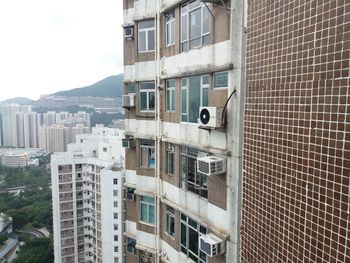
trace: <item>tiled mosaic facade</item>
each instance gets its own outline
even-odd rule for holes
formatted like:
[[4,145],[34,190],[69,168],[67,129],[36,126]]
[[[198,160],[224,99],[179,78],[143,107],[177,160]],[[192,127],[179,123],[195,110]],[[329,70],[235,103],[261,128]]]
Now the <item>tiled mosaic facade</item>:
[[296,0],[287,1],[273,0],[253,1],[248,1],[247,64],[244,141],[244,160],[242,230],[242,263],[263,262],[328,262],[350,262],[350,80],[349,76],[350,34],[350,0],[312,0],[308,1]]

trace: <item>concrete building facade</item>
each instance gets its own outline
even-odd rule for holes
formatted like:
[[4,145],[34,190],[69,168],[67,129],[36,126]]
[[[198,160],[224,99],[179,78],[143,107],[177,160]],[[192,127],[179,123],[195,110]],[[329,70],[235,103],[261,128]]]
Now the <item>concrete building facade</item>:
[[123,134],[120,130],[101,127],[92,129],[92,134],[77,135],[77,143],[68,145],[67,153],[54,153],[51,158],[53,213],[54,243],[55,263],[104,262],[123,262],[122,249],[123,240],[122,207],[122,195],[124,155],[121,143]]
[[[126,152],[125,203],[125,262],[237,262],[239,245],[241,158],[242,105],[243,101],[241,86],[243,68],[242,63],[243,5],[234,1],[219,1],[215,4],[199,1],[144,1],[124,0],[124,71],[125,93],[124,98],[126,139],[125,144],[128,148]],[[206,172],[202,168],[208,165],[214,165],[218,170],[221,164],[225,169],[216,173]],[[211,123],[202,123],[201,118],[205,118],[205,110],[210,111]],[[209,164],[209,160],[217,160],[215,164]]]

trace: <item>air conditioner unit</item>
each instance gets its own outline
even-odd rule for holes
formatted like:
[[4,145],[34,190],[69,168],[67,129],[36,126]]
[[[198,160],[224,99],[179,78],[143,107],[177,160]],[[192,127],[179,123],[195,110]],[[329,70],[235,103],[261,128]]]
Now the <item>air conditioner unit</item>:
[[128,191],[127,196],[127,200],[132,201],[136,200],[135,199],[135,194],[133,193],[129,193]]
[[122,107],[125,108],[131,108],[135,107],[135,95],[133,94],[129,95],[123,95],[122,98]]
[[132,27],[125,27],[124,30],[124,37],[127,38],[133,38],[134,36],[134,28]]
[[134,147],[134,139],[130,138],[125,138],[127,139],[122,139],[122,146],[123,148],[127,148],[129,149]]
[[200,107],[199,112],[199,124],[202,126],[210,128],[217,128],[222,126],[223,124],[222,116],[223,110],[223,108],[215,107]]
[[199,172],[208,176],[216,175],[221,174],[226,172],[226,160],[223,158],[218,157],[214,156],[204,156],[206,157],[201,157],[197,158],[197,172]]
[[221,254],[225,253],[226,249],[226,244],[225,240],[223,240],[215,235],[211,233],[208,233],[210,234],[200,236],[199,239],[199,246],[200,250],[210,257],[214,257]]

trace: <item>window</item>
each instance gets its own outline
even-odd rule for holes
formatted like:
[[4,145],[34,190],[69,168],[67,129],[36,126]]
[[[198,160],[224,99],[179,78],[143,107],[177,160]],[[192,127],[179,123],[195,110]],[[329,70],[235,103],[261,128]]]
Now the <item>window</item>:
[[118,235],[114,235],[114,241],[116,241],[117,243],[118,239]]
[[187,51],[191,49],[200,47],[209,44],[210,40],[209,26],[209,22],[210,14],[208,8],[198,0],[189,2],[181,7],[181,47],[182,51]]
[[175,44],[175,12],[176,11],[172,10],[165,15],[166,23],[166,48]]
[[141,140],[140,147],[140,158],[141,162],[140,165],[141,167],[154,168],[155,166],[155,148],[154,141],[146,140]]
[[169,111],[175,111],[175,80],[167,80],[166,83],[166,110]]
[[118,252],[118,246],[117,246],[115,247],[114,248],[114,252]]
[[174,238],[175,234],[175,213],[174,209],[168,206],[167,208],[166,217],[166,230],[167,234]]
[[113,179],[113,184],[116,185],[118,184],[118,179]]
[[103,152],[107,152],[107,148],[105,146],[103,149]]
[[153,82],[141,82],[140,85],[140,110],[143,111],[154,111],[155,109],[155,83]]
[[117,232],[118,228],[118,224],[114,224],[114,230],[116,230]]
[[227,71],[225,72],[218,72],[214,73],[214,77],[213,75],[214,81],[214,88],[224,88],[228,87],[228,73]]
[[207,229],[199,224],[195,221],[185,215],[181,214],[181,243],[181,251],[194,261],[200,263],[207,263],[207,258],[206,254],[201,251],[198,246],[199,242],[199,236],[207,234]]
[[113,215],[114,219],[118,219],[118,213],[114,213]]
[[140,53],[143,52],[147,52],[154,51],[155,47],[155,28],[154,19],[149,19],[151,20],[146,20],[138,22],[138,50]]
[[198,172],[197,173],[196,162],[197,157],[207,156],[207,154],[196,149],[184,147],[181,147],[181,163],[180,161],[181,166],[182,186],[183,188],[200,196],[206,198],[208,197],[207,180],[207,176]]
[[113,196],[118,196],[118,190],[113,190]]
[[136,240],[131,238],[127,238],[127,252],[131,254],[134,254],[135,252],[135,250]]
[[167,149],[166,153],[167,163],[167,174],[170,175],[174,175],[174,171],[175,157],[175,146],[173,144],[167,143]]
[[155,223],[155,199],[154,197],[146,196],[141,196],[141,209],[140,213],[141,221],[146,223],[153,224]]
[[127,86],[128,90],[128,94],[132,94],[135,93],[136,87],[135,83],[128,83]]
[[182,122],[198,123],[199,111],[199,106],[208,106],[209,86],[209,75],[204,75],[202,76],[193,76],[186,78],[181,79],[181,118]]
[[155,261],[155,255],[149,252],[145,251],[140,251],[140,263],[154,263]]
[[114,207],[118,207],[118,202],[116,201],[114,201]]

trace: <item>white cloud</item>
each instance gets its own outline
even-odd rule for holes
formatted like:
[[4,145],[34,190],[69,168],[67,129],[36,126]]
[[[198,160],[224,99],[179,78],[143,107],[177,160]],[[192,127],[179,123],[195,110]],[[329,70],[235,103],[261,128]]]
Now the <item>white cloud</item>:
[[30,1],[24,0],[13,0],[9,1],[0,1],[0,96],[0,100],[22,95],[36,100],[42,94],[47,94],[60,90],[78,87],[90,84],[110,75],[121,73],[123,68],[122,55],[123,46],[122,27],[122,1],[118,0],[34,0]]

